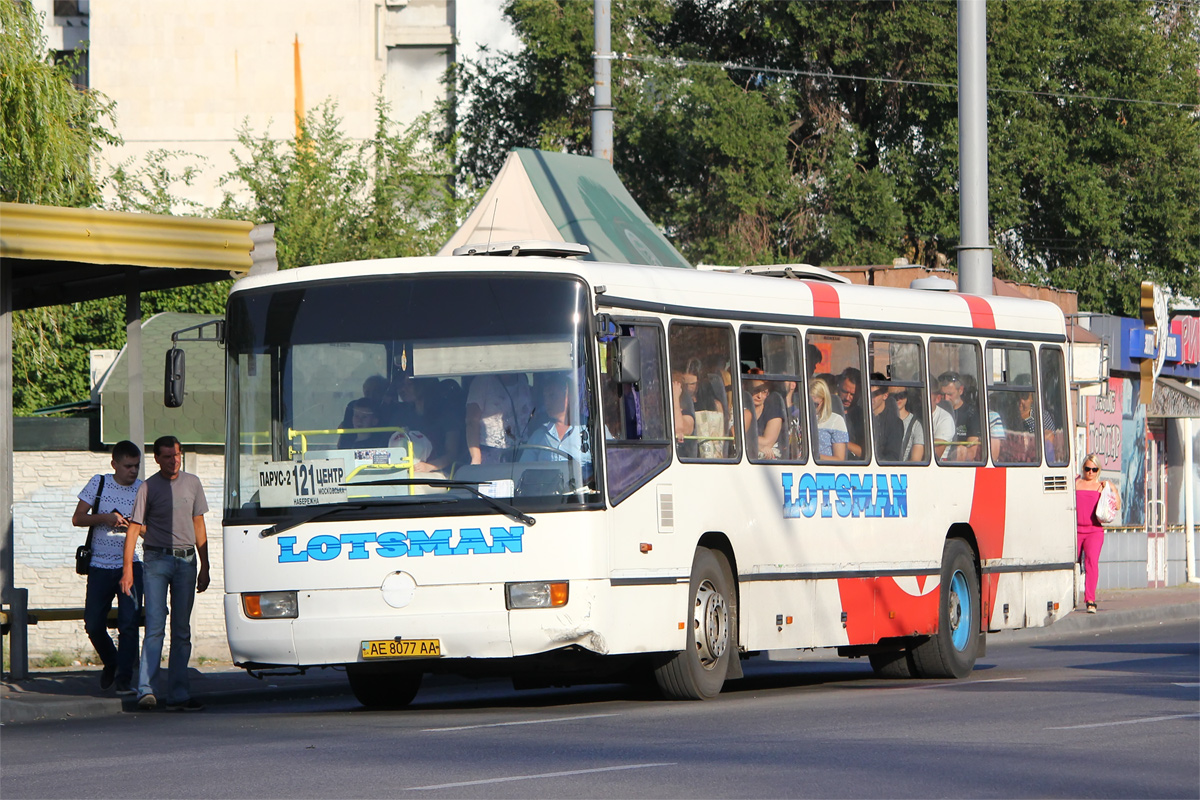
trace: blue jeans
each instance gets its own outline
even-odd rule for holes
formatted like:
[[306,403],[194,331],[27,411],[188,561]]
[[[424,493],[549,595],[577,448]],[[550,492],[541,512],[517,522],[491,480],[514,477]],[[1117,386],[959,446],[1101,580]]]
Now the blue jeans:
[[[138,613],[143,591],[142,566],[140,562],[133,562],[133,597],[121,593],[119,585],[123,570],[92,567],[88,570],[84,614],[85,631],[105,667],[115,667],[115,677],[118,687],[132,686],[134,668],[138,661],[139,629]],[[117,627],[119,635],[119,648],[114,642],[108,631],[107,620],[115,596],[118,608]]]
[[191,654],[190,621],[196,590],[198,564],[195,552],[188,559],[166,554],[147,551],[143,555],[144,604],[146,620],[139,679],[138,697],[155,693],[155,687],[161,685],[159,676],[166,625],[168,591],[170,596],[171,644],[168,665],[166,703],[185,703],[190,697],[189,682],[187,669]]

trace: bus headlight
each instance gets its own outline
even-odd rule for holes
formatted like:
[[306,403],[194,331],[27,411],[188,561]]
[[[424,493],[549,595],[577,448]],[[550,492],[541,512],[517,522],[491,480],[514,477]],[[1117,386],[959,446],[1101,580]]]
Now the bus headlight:
[[296,618],[298,614],[297,592],[292,591],[278,591],[258,593],[243,593],[241,597],[244,612],[248,618],[257,619]]
[[547,608],[565,606],[568,599],[568,581],[556,581],[554,582],[518,582],[505,584],[506,606],[509,610],[525,608]]

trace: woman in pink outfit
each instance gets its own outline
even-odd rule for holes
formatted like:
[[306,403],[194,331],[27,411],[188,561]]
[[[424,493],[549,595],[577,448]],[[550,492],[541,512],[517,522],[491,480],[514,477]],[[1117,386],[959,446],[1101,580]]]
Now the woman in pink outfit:
[[[1085,587],[1084,596],[1087,614],[1097,613],[1096,592],[1098,577],[1098,564],[1104,538],[1104,530],[1094,514],[1103,488],[1108,482],[1099,481],[1100,459],[1094,452],[1085,458],[1082,465],[1082,476],[1076,479],[1077,535],[1077,559],[1082,557],[1085,575]],[[1119,510],[1120,506],[1120,497],[1113,486]]]

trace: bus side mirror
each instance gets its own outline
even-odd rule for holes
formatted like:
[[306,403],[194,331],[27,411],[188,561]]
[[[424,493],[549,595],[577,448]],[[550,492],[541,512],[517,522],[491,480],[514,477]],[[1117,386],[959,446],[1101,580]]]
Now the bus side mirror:
[[168,408],[178,408],[183,406],[185,385],[185,352],[181,349],[173,347],[166,352],[164,387],[164,405]]
[[614,340],[617,349],[616,356],[617,379],[619,383],[626,384],[639,383],[641,379],[642,367],[640,349],[640,340],[632,336],[619,336]]

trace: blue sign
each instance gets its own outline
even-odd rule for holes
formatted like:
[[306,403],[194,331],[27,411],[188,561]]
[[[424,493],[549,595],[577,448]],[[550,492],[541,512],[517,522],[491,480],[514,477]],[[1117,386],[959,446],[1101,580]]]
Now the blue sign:
[[456,537],[450,528],[428,532],[421,530],[350,533],[335,535],[323,534],[312,537],[305,545],[297,549],[298,539],[293,536],[280,536],[278,563],[289,563],[315,561],[331,561],[343,556],[349,560],[363,560],[375,557],[386,558],[465,555],[469,554],[522,553],[523,526],[491,527],[486,538],[481,528],[460,528]]
[[818,515],[823,518],[840,517],[866,517],[907,518],[907,474],[804,473],[798,476],[784,472],[782,476],[784,518],[811,518]]

